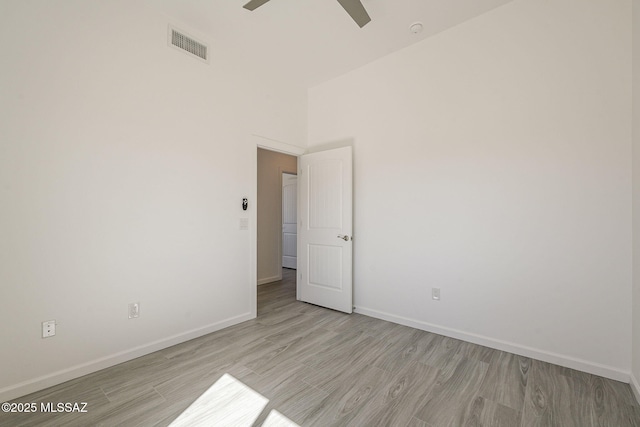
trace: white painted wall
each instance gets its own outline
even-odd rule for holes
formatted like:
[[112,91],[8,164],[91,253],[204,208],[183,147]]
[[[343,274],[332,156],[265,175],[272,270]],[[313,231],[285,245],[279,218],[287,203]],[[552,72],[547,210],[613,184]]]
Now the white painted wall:
[[632,388],[636,394],[636,398],[640,403],[640,0],[633,0],[633,301],[633,323],[632,327],[633,333],[632,374]]
[[[309,143],[311,151],[325,145],[353,144],[355,179],[354,256],[355,304],[358,311],[627,381],[631,366],[631,108],[631,2],[620,0],[517,0],[491,12],[317,87],[309,90]],[[442,288],[442,301],[431,301],[431,287]]]
[[[256,139],[252,133],[291,143],[303,143],[306,136],[306,92],[249,72],[225,58],[225,48],[212,39],[212,65],[206,65],[166,46],[167,17],[130,0],[56,2],[25,0],[0,3],[0,50],[3,56],[0,83],[0,237],[0,401],[196,336],[256,315],[250,302],[256,278],[252,231],[239,231],[239,218],[248,216],[255,227]],[[57,337],[40,339],[40,321],[56,319]],[[136,320],[127,320],[127,304],[135,300],[141,303],[141,317]],[[250,211],[242,213],[241,199],[250,196]]]

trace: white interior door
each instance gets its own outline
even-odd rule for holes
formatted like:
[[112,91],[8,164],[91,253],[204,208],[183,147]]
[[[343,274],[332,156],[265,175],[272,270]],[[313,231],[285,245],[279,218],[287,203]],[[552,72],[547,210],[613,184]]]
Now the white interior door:
[[299,160],[298,259],[298,299],[307,302],[348,313],[352,311],[352,147],[346,147],[300,156]]
[[282,266],[286,268],[297,269],[297,176],[292,174],[284,173],[282,175]]

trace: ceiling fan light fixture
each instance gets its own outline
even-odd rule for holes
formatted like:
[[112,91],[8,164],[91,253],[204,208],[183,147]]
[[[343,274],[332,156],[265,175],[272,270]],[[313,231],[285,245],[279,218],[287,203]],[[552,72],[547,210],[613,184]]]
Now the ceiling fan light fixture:
[[409,28],[412,34],[417,34],[421,32],[422,32],[423,28],[424,28],[422,23],[420,22],[416,22],[412,24],[411,24]]
[[[338,2],[356,23],[361,28],[365,26],[371,19],[366,10],[362,4],[361,0],[337,0]],[[251,12],[271,0],[249,0],[243,7]]]

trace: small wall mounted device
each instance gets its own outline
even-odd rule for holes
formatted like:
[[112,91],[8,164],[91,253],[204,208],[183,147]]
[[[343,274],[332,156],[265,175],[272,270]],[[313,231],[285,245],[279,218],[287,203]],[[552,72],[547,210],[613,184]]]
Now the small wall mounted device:
[[245,212],[248,208],[248,200],[247,198],[243,198],[242,203],[242,208]]

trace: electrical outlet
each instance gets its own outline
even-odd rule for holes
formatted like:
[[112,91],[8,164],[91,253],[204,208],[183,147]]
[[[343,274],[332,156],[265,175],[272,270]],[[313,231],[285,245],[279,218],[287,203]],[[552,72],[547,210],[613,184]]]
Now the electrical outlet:
[[440,288],[432,288],[432,299],[438,301],[440,300]]
[[128,304],[128,317],[129,319],[138,318],[140,314],[140,304],[137,302],[133,303]]
[[42,338],[45,338],[55,336],[56,332],[56,324],[55,320],[50,320],[52,321],[48,321],[42,322]]

